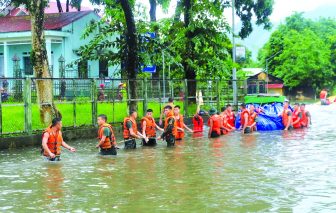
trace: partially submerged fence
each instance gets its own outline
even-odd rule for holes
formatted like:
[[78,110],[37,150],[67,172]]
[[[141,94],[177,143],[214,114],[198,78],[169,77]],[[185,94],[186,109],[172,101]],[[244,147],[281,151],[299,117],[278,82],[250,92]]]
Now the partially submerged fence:
[[[47,79],[25,78],[1,78],[0,85],[4,90],[0,103],[0,134],[12,134],[23,133],[28,134],[45,129],[48,125],[43,125],[40,121],[40,107],[43,105],[50,105],[53,109],[54,113],[56,108],[62,113],[63,128],[69,128],[89,126],[97,126],[97,115],[106,113],[109,123],[122,123],[127,114],[127,106],[130,101],[138,101],[138,119],[140,119],[146,114],[146,110],[150,108],[154,110],[154,117],[158,118],[163,107],[169,97],[173,98],[176,105],[180,105],[182,114],[186,117],[193,115],[196,111],[197,103],[200,103],[202,108],[206,110],[213,106],[219,110],[223,106],[230,104],[234,106],[233,99],[232,80],[185,80],[139,79],[101,79],[57,78]],[[255,92],[258,93],[266,90],[264,81],[249,81],[237,80],[237,88],[238,92],[237,96],[238,104],[242,103],[246,94]],[[37,81],[49,81],[52,86],[52,98],[50,103],[38,103],[37,92]],[[136,85],[136,99],[130,99],[132,91],[129,90],[129,84]]]

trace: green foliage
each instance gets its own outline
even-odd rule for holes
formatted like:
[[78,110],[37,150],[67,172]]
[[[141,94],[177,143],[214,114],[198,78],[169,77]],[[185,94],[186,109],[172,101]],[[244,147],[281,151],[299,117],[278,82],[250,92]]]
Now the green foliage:
[[272,34],[269,40],[258,52],[258,59],[261,67],[266,67],[266,59],[281,51],[282,51],[278,56],[268,61],[268,71],[284,79],[286,86],[312,86],[318,89],[325,87],[332,87],[336,79],[335,75],[336,71],[335,65],[336,59],[336,42],[335,38],[336,32],[336,21],[333,19],[320,18],[319,20],[313,21],[302,17],[302,13],[295,12],[292,16],[286,18],[285,23],[280,25],[276,31]]

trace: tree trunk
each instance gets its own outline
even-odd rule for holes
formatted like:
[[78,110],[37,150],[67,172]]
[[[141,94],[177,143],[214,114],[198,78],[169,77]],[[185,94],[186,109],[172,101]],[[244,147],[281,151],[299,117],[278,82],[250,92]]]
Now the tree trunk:
[[[44,33],[44,10],[45,6],[43,0],[37,0],[35,1],[31,1],[30,5],[31,5],[30,15],[31,21],[31,32],[32,42],[31,59],[35,72],[35,78],[51,78],[49,70],[49,66],[46,48]],[[53,97],[52,86],[52,80],[36,80],[37,92],[37,96],[39,105],[40,115],[41,122],[46,125],[50,124],[53,117],[53,110],[52,101]],[[55,105],[55,116],[62,117],[57,107]]]
[[[136,71],[137,49],[137,35],[134,18],[133,12],[130,4],[128,0],[120,0],[121,5],[124,12],[127,27],[126,40],[127,44],[126,55],[126,72],[130,81],[128,86],[130,97],[127,98],[129,99],[137,99],[137,87],[135,79],[136,79]],[[128,113],[130,109],[138,110],[138,105],[137,101],[129,101],[128,106]]]
[[57,6],[60,14],[61,13],[63,12],[60,0],[55,0],[57,1]]
[[[194,61],[194,49],[195,45],[192,41],[193,36],[194,37],[193,33],[191,31],[187,31],[186,36],[188,39],[188,41],[186,45],[186,52],[189,53],[183,63],[185,74],[185,78],[193,80],[196,79],[196,74],[194,69],[189,65],[188,60]],[[184,19],[185,26],[187,29],[190,23],[190,19],[191,11],[190,11],[192,4],[191,0],[185,0],[184,3],[185,8]],[[189,81],[188,84],[188,96],[196,96],[196,81]],[[191,102],[196,103],[196,98],[191,98],[187,100],[191,103]]]
[[157,5],[156,4],[156,0],[149,0],[150,4],[150,12],[149,10],[150,17],[150,21],[155,22],[156,22],[156,9]]
[[67,0],[66,3],[66,12],[69,12],[69,6],[70,2],[69,1],[71,0]]

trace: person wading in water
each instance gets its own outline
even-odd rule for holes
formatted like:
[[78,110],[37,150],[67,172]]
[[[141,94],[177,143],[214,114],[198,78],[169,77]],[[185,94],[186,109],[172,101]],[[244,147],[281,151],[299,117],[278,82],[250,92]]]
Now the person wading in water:
[[68,149],[72,152],[76,152],[76,149],[67,145],[63,140],[61,131],[60,131],[62,127],[62,123],[61,118],[54,118],[51,125],[43,132],[42,137],[42,147],[43,147],[42,151],[47,160],[52,161],[60,161],[61,150],[61,146],[62,146]]
[[148,138],[148,142],[147,142],[143,139],[142,145],[145,146],[153,146],[157,145],[156,140],[156,129],[160,130],[161,131],[165,131],[158,126],[157,126],[153,117],[153,111],[152,109],[148,109],[147,112],[146,117],[143,117],[141,121],[141,127],[143,136],[144,135]]
[[124,120],[124,135],[123,133],[125,144],[124,149],[135,149],[136,147],[136,143],[135,138],[139,139],[141,137],[146,141],[144,142],[148,142],[148,138],[140,133],[137,129],[137,124],[135,120],[136,120],[137,116],[137,112],[134,110],[130,110],[130,117],[126,117]]
[[103,114],[102,114],[98,116],[98,118],[97,122],[100,127],[100,129],[98,131],[98,136],[99,142],[96,146],[96,150],[100,148],[100,153],[97,154],[104,155],[117,155],[117,145],[113,131],[112,127],[110,124],[106,123],[107,121],[107,116]]
[[283,105],[284,109],[282,113],[282,114],[278,115],[282,117],[282,122],[284,126],[284,130],[293,130],[292,112],[289,108],[289,102],[287,101],[285,101]]
[[242,112],[241,113],[241,122],[240,120],[241,125],[239,129],[242,129],[242,134],[251,133],[252,131],[251,127],[249,126],[251,118],[250,113],[248,109],[246,109],[246,106],[243,102],[240,106]]
[[158,140],[163,139],[165,139],[168,147],[170,146],[174,146],[175,144],[175,138],[177,134],[177,123],[172,111],[172,107],[169,105],[167,105],[164,109],[166,120],[165,118],[165,123],[164,130],[163,134],[157,138]]
[[180,114],[180,106],[178,105],[177,104],[174,108],[174,116],[177,122],[177,133],[176,140],[180,140],[184,138],[184,128],[185,128],[191,133],[193,133],[193,131],[184,123],[183,116],[184,115]]

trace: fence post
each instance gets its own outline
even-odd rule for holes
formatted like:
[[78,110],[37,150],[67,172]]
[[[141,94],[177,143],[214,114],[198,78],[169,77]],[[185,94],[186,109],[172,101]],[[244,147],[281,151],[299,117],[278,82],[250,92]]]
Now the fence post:
[[189,117],[188,110],[188,86],[187,88],[188,84],[188,80],[186,79],[184,79],[183,84],[183,91],[184,107],[184,115],[185,117]]
[[216,81],[217,86],[216,84],[217,88],[217,108],[218,112],[221,112],[220,107],[220,82],[221,81],[217,80]]
[[92,100],[92,123],[94,127],[98,127],[97,124],[97,94],[98,96],[97,91],[97,81],[95,77],[92,82],[93,86],[92,87],[92,97],[93,95]]
[[257,80],[256,83],[256,93],[259,94],[259,80]]
[[172,79],[170,79],[171,84],[170,82],[171,88],[171,96],[174,100],[174,83]]
[[27,132],[29,136],[30,135],[32,134],[32,112],[31,95],[31,88],[30,86],[31,82],[31,78],[29,77],[24,80],[24,105],[25,123],[25,132]]
[[76,99],[76,94],[75,87],[76,89],[75,83],[75,79],[73,79],[73,100],[72,98],[73,102],[73,111],[74,115],[73,113],[74,121],[74,127],[76,127],[76,101],[75,103]]
[[244,80],[244,94],[246,97],[248,89],[247,86],[247,80]]
[[263,93],[267,93],[265,89],[265,80],[263,80],[262,83],[262,89]]
[[145,117],[147,112],[148,106],[147,90],[147,78],[144,78],[143,83],[143,117]]

